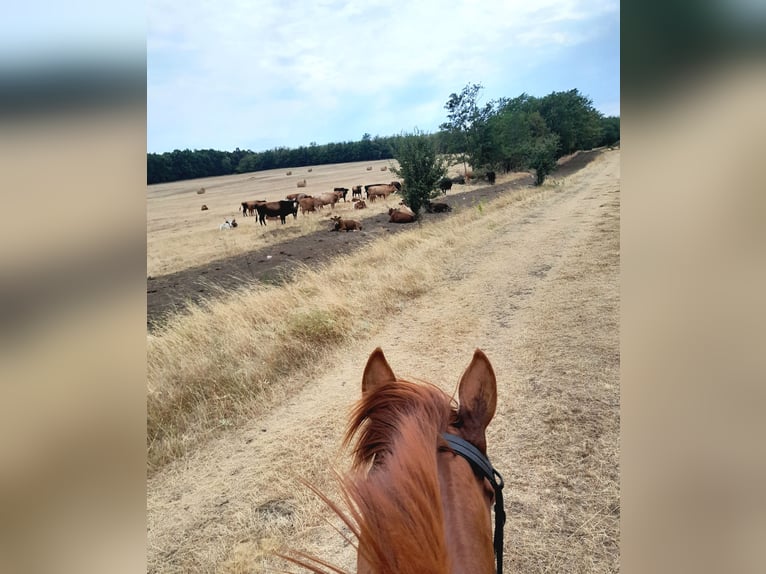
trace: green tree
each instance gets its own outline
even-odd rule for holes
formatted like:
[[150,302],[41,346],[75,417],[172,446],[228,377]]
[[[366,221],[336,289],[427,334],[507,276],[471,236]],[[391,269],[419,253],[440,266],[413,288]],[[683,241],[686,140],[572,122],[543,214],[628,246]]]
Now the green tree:
[[604,146],[612,145],[616,143],[620,140],[620,117],[610,116],[601,118],[602,134],[602,138],[599,145]]
[[426,202],[439,194],[438,184],[447,172],[447,164],[437,153],[432,138],[425,134],[416,130],[413,134],[406,134],[400,138],[394,150],[394,157],[398,162],[399,168],[392,167],[391,171],[402,179],[402,194],[405,202],[417,216]]
[[492,113],[492,104],[488,103],[481,109],[477,102],[479,93],[484,87],[480,84],[467,84],[463,89],[460,94],[452,93],[444,106],[447,110],[448,121],[440,125],[440,129],[446,130],[449,134],[451,152],[457,152],[466,172],[467,170],[467,162],[470,161],[473,166],[478,167],[487,161],[488,151],[490,147],[488,121]]
[[583,95],[582,96],[576,88],[565,92],[553,92],[540,100],[539,105],[539,111],[551,131],[559,135],[560,140],[558,156],[568,155],[577,150],[584,150],[591,149],[597,145],[602,137],[601,114],[594,108],[590,99]]

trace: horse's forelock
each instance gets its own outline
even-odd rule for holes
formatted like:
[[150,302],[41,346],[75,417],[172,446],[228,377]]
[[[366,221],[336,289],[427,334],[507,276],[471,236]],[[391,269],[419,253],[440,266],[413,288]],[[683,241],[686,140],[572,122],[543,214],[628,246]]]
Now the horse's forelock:
[[394,442],[400,438],[397,430],[400,426],[403,417],[414,415],[423,420],[438,433],[446,431],[448,426],[457,422],[457,410],[453,401],[439,388],[428,383],[417,384],[407,381],[400,380],[384,384],[371,392],[364,394],[352,412],[343,445],[349,445],[356,435],[356,440],[353,451],[353,466],[357,468],[370,463],[379,456],[392,451]]

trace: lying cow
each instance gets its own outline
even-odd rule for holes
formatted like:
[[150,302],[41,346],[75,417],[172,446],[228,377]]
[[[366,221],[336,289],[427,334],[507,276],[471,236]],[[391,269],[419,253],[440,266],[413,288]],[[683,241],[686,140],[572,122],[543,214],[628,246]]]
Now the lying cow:
[[354,209],[363,209],[367,208],[366,201],[360,199],[356,201],[354,205]]
[[410,213],[403,212],[397,209],[390,208],[388,214],[389,212],[389,222],[398,223],[410,223],[415,221],[416,217]]
[[279,217],[282,224],[285,224],[285,219],[287,215],[291,214],[297,219],[298,202],[289,200],[280,200],[273,202],[266,202],[262,204],[256,205],[255,209],[258,213],[260,225],[266,225],[265,217]]
[[335,216],[330,218],[334,221],[334,227],[332,231],[344,231],[349,232],[355,230],[361,231],[362,227],[361,223],[354,220],[344,220],[339,216]]
[[441,202],[435,202],[427,201],[425,204],[425,210],[429,213],[436,213],[451,212],[452,210],[451,206],[445,203]]

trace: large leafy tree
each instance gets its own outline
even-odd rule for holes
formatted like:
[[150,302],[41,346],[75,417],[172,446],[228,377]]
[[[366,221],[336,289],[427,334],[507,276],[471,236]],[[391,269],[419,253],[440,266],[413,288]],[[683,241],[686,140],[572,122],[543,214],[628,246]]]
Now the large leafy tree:
[[448,131],[451,144],[449,148],[452,153],[457,153],[466,171],[468,161],[474,166],[485,165],[489,160],[489,152],[491,145],[488,121],[492,113],[493,108],[491,102],[480,108],[478,102],[478,96],[483,88],[482,84],[467,84],[459,94],[451,93],[444,107],[447,111],[448,121],[440,125],[440,129]]
[[417,215],[428,200],[439,194],[438,184],[447,172],[447,165],[437,152],[431,137],[416,130],[413,134],[403,135],[399,140],[394,151],[394,156],[400,167],[391,167],[391,171],[403,179],[402,186],[402,194],[405,202]]
[[565,92],[554,92],[540,99],[539,110],[550,130],[558,135],[560,139],[558,156],[568,155],[579,149],[590,149],[598,145],[602,137],[601,114],[594,108],[590,99],[583,95],[582,96],[576,88]]

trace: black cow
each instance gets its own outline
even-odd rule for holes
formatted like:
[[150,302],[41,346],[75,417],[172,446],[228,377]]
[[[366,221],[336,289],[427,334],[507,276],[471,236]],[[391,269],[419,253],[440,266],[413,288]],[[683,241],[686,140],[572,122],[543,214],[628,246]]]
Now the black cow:
[[490,184],[494,185],[496,180],[496,175],[494,171],[488,171],[486,175],[487,179]]
[[425,210],[429,213],[436,213],[451,212],[452,208],[448,204],[441,202],[431,202],[429,199],[425,204]]
[[279,216],[282,224],[285,224],[286,215],[293,214],[294,218],[297,218],[298,202],[290,200],[278,200],[280,201],[268,202],[254,206],[258,213],[259,219],[259,223],[262,225],[266,225],[265,217],[274,217]]
[[439,183],[439,187],[442,192],[446,195],[447,191],[451,189],[453,183],[451,179],[447,178],[443,178]]

